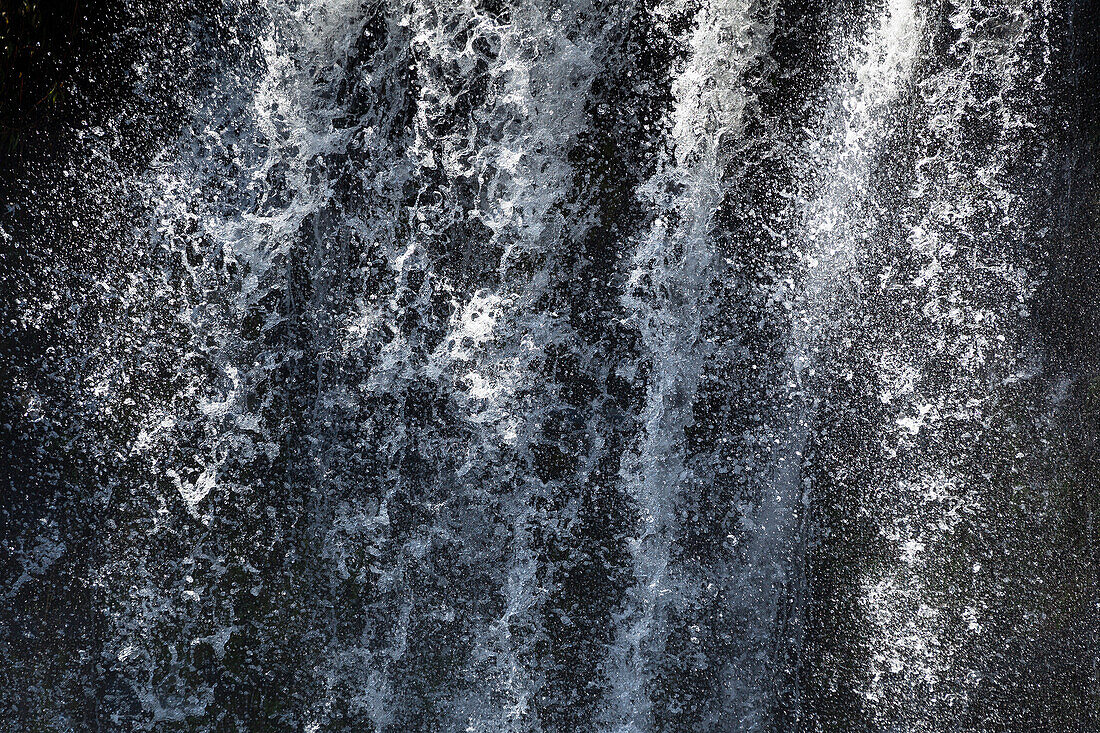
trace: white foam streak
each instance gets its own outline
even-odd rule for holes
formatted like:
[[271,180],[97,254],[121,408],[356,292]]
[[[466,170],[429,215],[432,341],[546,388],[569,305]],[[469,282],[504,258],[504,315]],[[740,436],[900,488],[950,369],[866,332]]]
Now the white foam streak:
[[639,515],[637,532],[630,542],[636,585],[631,589],[611,652],[609,730],[642,732],[653,728],[649,691],[653,660],[660,657],[667,631],[664,627],[665,606],[676,598],[676,580],[670,573],[670,548],[675,532],[671,509],[680,486],[693,479],[684,462],[684,430],[692,418],[692,406],[703,367],[704,351],[700,336],[715,249],[710,239],[712,220],[723,197],[724,148],[737,143],[746,104],[745,73],[766,53],[770,28],[754,19],[750,2],[715,0],[698,11],[690,41],[690,60],[672,86],[676,102],[671,115],[671,157],[666,168],[644,187],[657,213],[648,236],[634,253],[626,303],[640,327],[652,371],[642,416],[644,432],[636,453],[624,474],[624,488],[634,501]]

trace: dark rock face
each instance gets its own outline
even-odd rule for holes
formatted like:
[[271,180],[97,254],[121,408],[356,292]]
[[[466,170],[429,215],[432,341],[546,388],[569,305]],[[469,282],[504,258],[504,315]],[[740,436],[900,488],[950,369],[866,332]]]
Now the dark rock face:
[[22,731],[936,731],[1095,731],[1100,724],[1100,465],[1097,129],[1098,13],[1074,0],[698,0],[507,2],[312,0],[5,4],[0,232],[0,658],[0,728]]

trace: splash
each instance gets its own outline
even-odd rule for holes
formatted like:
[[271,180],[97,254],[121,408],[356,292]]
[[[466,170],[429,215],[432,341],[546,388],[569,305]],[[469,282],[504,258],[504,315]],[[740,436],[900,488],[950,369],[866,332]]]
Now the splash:
[[126,2],[117,39],[124,95],[96,106],[87,95],[13,166],[0,235],[5,295],[3,427],[12,478],[1,642],[13,665],[0,696],[0,718],[17,730],[528,731],[985,731],[991,723],[1076,730],[1095,708],[1095,492],[1089,492],[1096,393],[1082,337],[1050,315],[1087,301],[1095,200],[1077,50],[1082,35],[1078,3],[985,0],[780,3],[769,0],[202,0],[172,8]]

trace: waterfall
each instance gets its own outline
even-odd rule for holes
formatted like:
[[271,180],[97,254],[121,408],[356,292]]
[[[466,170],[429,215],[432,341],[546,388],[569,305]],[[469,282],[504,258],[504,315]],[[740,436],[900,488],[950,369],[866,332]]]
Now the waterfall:
[[631,539],[635,584],[617,632],[611,681],[616,708],[616,730],[643,731],[654,726],[647,693],[652,659],[663,654],[664,606],[679,597],[669,551],[675,532],[673,509],[678,485],[693,478],[683,458],[684,429],[692,421],[692,406],[706,355],[700,332],[711,278],[715,277],[712,223],[724,195],[723,168],[728,164],[723,149],[743,133],[743,116],[746,105],[745,75],[767,49],[769,17],[754,18],[747,2],[717,2],[698,9],[688,43],[690,60],[671,86],[675,102],[670,114],[669,160],[644,187],[654,219],[635,250],[628,280],[628,305],[638,323],[651,374],[640,416],[642,438],[624,474],[626,492],[638,506],[639,528]]
[[[2,139],[0,414],[4,496],[0,719],[10,730],[515,731],[1088,731],[1100,705],[1096,442],[1098,438],[1095,243],[1097,224],[1094,14],[1078,0],[645,0],[188,0],[86,7],[59,1],[13,29],[48,49],[71,92],[35,106],[0,77]],[[10,64],[28,90],[52,72],[17,46]]]

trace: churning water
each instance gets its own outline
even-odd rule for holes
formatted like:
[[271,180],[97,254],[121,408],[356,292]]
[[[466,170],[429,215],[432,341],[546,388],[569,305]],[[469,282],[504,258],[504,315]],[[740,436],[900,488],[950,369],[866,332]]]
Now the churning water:
[[49,138],[11,164],[3,219],[5,504],[1,719],[14,731],[883,731],[1095,731],[1100,724],[1100,445],[1097,143],[1093,13],[1074,0],[224,0],[163,8],[128,2],[113,40],[125,89],[104,106],[88,96]]

